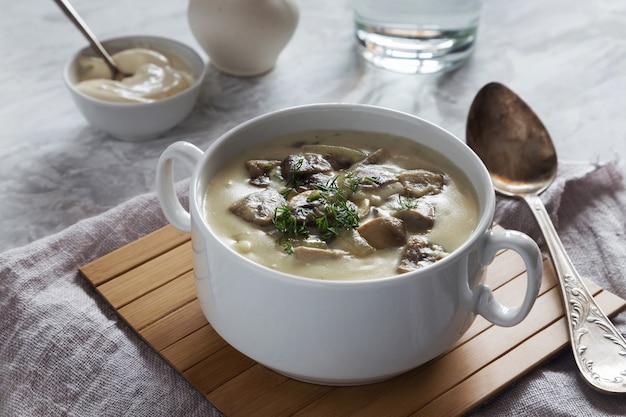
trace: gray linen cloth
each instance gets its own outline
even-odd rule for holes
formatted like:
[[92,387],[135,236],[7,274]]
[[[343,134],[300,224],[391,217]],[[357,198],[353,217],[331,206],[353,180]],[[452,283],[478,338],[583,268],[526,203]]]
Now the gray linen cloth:
[[[82,221],[60,233],[0,255],[0,416],[216,416],[221,414],[126,325],[78,272],[77,268],[166,224],[154,193],[135,198],[96,217]],[[579,271],[592,280],[626,299],[626,279],[623,274],[626,264],[626,193],[618,163],[595,165],[577,163],[561,163],[557,182],[542,196],[568,251]],[[531,372],[470,414],[482,416],[616,416],[626,414],[626,396],[609,396],[597,393],[587,387],[578,376],[571,354],[566,350],[555,358]],[[499,198],[496,221],[505,227],[524,231],[541,242],[540,235],[528,208],[517,200]],[[613,320],[623,333],[626,329],[626,313],[622,313]],[[180,194],[186,195],[183,181]]]

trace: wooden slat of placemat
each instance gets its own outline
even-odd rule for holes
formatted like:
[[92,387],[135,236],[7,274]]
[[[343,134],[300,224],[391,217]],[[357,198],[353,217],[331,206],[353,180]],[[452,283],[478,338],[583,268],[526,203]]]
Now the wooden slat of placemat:
[[97,290],[117,309],[145,295],[170,281],[192,270],[192,251],[191,242],[188,241],[180,245],[123,273],[97,286]]
[[[566,347],[569,347],[566,318],[562,317],[536,335],[526,340],[519,346],[493,361],[488,365],[458,385],[444,393],[412,415],[428,417],[435,415],[459,415],[468,411],[474,406],[476,396],[484,400],[498,393],[520,375],[529,371]],[[608,291],[602,291],[594,297],[604,310],[612,314],[624,308],[624,300]],[[498,385],[499,389],[492,390],[492,385]]]
[[171,280],[118,309],[118,311],[126,321],[133,323],[135,329],[140,331],[145,327],[160,318],[174,311],[196,299],[195,278],[192,269],[179,276],[175,279]]
[[[170,225],[80,268],[81,272],[143,338],[202,393],[227,415],[278,416],[282,415],[339,416],[357,412],[361,415],[460,415],[498,392],[514,380],[569,344],[559,290],[551,263],[544,260],[544,277],[539,297],[528,318],[514,328],[497,328],[479,316],[465,336],[442,356],[414,370],[388,381],[357,387],[329,387],[295,381],[270,370],[241,354],[221,339],[205,319],[195,296],[189,234],[179,232]],[[487,279],[502,303],[515,304],[521,300],[525,284],[524,264],[514,252],[505,250],[498,254],[488,269]],[[626,301],[588,282],[588,286],[608,314],[613,314],[626,306]]]
[[165,252],[191,239],[190,234],[182,232],[171,225],[168,225],[102,257],[80,268],[81,272],[88,277],[91,283],[97,286],[133,268],[142,263],[159,256]]
[[208,325],[207,321],[201,310],[198,300],[194,299],[193,301],[183,306],[142,329],[139,333],[156,351],[161,352],[169,346],[179,341],[196,330]]

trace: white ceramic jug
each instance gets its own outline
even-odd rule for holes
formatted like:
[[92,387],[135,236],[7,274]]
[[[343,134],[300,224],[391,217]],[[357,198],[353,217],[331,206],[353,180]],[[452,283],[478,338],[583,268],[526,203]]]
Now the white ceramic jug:
[[210,58],[210,63],[220,71],[237,76],[250,76],[265,73],[273,68],[279,55],[287,44],[294,32],[299,18],[299,9],[296,0],[190,0],[188,7],[188,19],[192,33]]

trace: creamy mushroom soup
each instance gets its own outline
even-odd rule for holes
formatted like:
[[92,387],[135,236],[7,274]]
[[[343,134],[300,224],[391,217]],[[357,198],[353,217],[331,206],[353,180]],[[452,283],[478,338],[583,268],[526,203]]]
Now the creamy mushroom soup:
[[214,233],[234,250],[254,261],[273,269],[300,276],[330,280],[370,279],[400,274],[423,268],[443,258],[460,246],[476,227],[478,219],[477,206],[472,187],[463,173],[441,154],[405,138],[378,133],[350,131],[310,131],[286,135],[247,149],[224,167],[210,181],[205,200],[205,210],[208,222]]

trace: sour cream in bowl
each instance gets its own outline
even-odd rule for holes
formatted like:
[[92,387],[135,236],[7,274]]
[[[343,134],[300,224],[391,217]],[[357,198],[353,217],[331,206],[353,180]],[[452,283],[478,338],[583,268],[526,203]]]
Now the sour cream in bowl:
[[113,80],[107,67],[102,60],[95,55],[89,47],[84,48],[75,54],[64,69],[64,79],[77,106],[87,121],[95,127],[119,139],[130,141],[148,140],[157,137],[179,123],[188,116],[195,104],[206,69],[205,61],[191,48],[174,40],[152,36],[128,36],[102,42],[123,71],[132,75],[119,80]]

